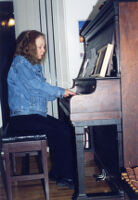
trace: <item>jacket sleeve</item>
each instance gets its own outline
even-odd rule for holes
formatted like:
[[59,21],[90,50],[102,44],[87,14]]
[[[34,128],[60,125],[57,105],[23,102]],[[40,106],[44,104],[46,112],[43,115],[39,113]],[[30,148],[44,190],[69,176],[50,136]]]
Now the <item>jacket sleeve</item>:
[[37,95],[42,96],[47,98],[47,100],[54,100],[59,97],[63,97],[65,92],[65,89],[60,87],[49,85],[51,84],[47,83],[45,79],[42,75],[42,71],[41,69],[40,73],[36,73],[36,71],[32,68],[34,67],[28,60],[18,57],[17,59],[16,57],[12,65],[13,67],[14,72],[19,80],[17,81],[21,81],[25,88],[33,95]]

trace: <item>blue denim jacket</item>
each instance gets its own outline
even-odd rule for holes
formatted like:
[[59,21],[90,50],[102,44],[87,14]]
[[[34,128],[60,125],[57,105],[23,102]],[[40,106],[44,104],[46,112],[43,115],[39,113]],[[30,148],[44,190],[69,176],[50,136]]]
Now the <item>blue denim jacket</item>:
[[42,72],[42,68],[40,64],[33,65],[25,58],[22,56],[16,56],[13,60],[9,71],[7,80],[8,84],[8,100],[10,111],[10,115],[13,116],[20,115],[35,114],[39,114],[43,116],[47,116],[47,103],[48,101],[52,101],[59,97],[63,97],[65,92],[65,89],[48,84],[43,76]]

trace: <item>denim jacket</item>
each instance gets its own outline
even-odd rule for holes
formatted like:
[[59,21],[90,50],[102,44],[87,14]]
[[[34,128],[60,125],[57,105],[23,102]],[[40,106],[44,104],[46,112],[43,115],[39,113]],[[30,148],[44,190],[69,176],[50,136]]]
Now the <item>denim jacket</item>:
[[39,114],[43,116],[47,116],[47,103],[48,101],[52,101],[59,97],[63,97],[65,92],[65,89],[55,86],[53,86],[47,83],[45,78],[43,77],[41,64],[40,66],[39,64],[32,65],[25,57],[21,56],[16,56],[13,60],[9,71],[7,80],[8,84],[8,101],[10,110],[10,114],[11,116],[22,115],[35,114]]

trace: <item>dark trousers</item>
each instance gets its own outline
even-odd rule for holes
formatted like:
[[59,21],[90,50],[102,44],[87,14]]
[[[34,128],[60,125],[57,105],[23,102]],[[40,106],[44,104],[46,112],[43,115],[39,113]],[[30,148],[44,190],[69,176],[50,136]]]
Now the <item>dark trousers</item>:
[[63,121],[60,120],[50,116],[44,117],[40,115],[36,114],[32,114],[34,115],[24,115],[11,117],[10,122],[10,127],[15,130],[21,134],[25,131],[29,132],[34,134],[33,130],[34,131],[41,134],[46,133],[48,140],[48,144],[50,149],[51,155],[51,163],[52,161],[51,170],[52,174],[60,177],[73,178],[75,159],[75,144],[74,135],[71,127]]

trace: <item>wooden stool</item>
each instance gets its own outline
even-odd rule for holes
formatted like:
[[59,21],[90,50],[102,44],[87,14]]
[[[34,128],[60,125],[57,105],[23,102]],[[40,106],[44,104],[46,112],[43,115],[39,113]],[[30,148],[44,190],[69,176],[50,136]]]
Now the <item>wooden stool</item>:
[[[43,179],[45,184],[44,183],[45,194],[46,200],[49,200],[49,193],[48,174],[47,154],[47,143],[46,139],[47,139],[45,134],[30,134],[32,135],[14,136],[2,137],[2,150],[4,155],[5,165],[6,176],[7,186],[8,200],[12,200],[12,182],[22,181],[29,180]],[[23,175],[15,175],[14,172],[11,176],[11,170],[12,164],[10,159],[10,155],[13,155],[17,153],[21,154],[19,153],[28,153],[30,152],[41,152],[42,158],[42,166],[43,170],[42,173],[33,174]]]

